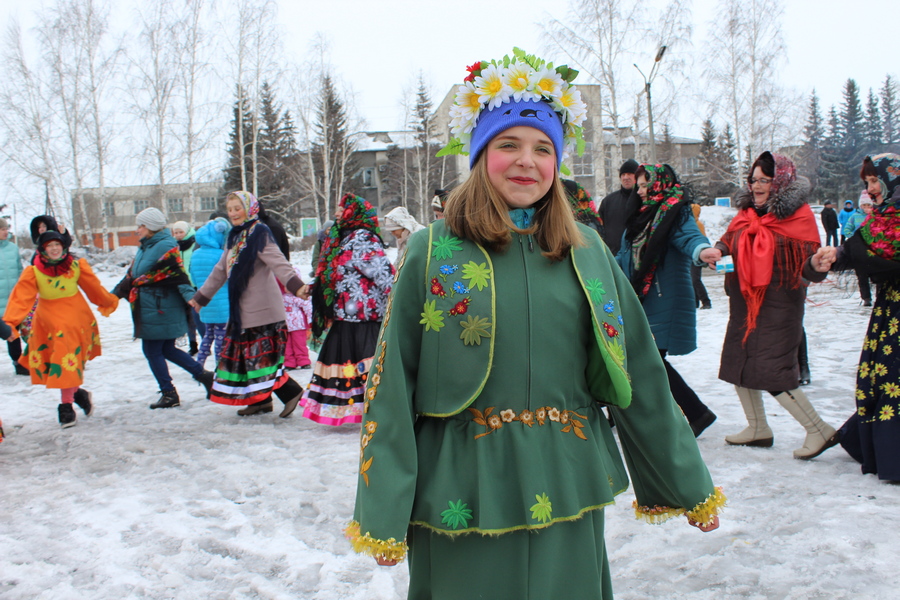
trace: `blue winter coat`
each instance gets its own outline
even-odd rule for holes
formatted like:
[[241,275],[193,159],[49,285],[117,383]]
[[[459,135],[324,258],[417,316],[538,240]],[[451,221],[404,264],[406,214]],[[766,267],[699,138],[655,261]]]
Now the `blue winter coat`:
[[[182,284],[177,291],[158,287],[142,287],[138,296],[137,305],[132,310],[140,310],[141,327],[140,338],[154,340],[176,339],[187,333],[188,328],[186,303],[192,298],[195,291],[191,285]],[[177,246],[177,242],[166,228],[148,238],[142,239],[140,247],[135,257],[131,271],[132,276],[136,278],[152,269],[160,258],[168,251]]]
[[[704,264],[697,258],[703,249],[711,247],[708,239],[701,234],[689,205],[685,205],[670,232],[668,247],[656,270],[650,290],[643,300],[643,306],[658,348],[666,350],[669,355],[685,355],[696,349],[696,303],[690,270],[692,264]],[[623,234],[621,249],[615,258],[627,276],[632,277],[634,270],[631,252],[632,246]]]
[[14,243],[8,240],[0,240],[0,314],[2,314],[5,310],[8,299],[23,270],[22,262],[18,248]]
[[846,238],[850,238],[863,223],[868,216],[862,209],[856,209],[846,221],[842,228],[841,234]]
[[849,211],[845,208],[838,212],[838,219],[841,230],[843,231],[844,227],[855,211],[851,208]]
[[[227,234],[231,227],[225,219],[218,218],[201,227],[195,234],[196,247],[194,248],[190,270],[193,282],[199,288],[204,284],[223,253]],[[207,305],[200,309],[200,318],[203,323],[227,323],[229,314],[229,302],[227,285],[223,285]]]

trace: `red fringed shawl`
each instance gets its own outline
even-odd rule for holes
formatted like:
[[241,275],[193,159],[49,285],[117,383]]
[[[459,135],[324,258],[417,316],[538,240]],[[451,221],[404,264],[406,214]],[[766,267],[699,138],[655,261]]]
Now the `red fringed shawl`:
[[[779,287],[797,288],[800,284],[802,269],[805,262],[820,246],[820,238],[813,213],[808,204],[804,204],[791,215],[783,219],[777,219],[771,212],[760,217],[752,207],[744,209],[733,219],[721,241],[728,247],[730,253],[737,256],[736,270],[742,295],[747,305],[746,329],[743,342],[755,328],[757,317],[768,286],[772,283]],[[783,266],[779,280],[771,282],[776,261]]]

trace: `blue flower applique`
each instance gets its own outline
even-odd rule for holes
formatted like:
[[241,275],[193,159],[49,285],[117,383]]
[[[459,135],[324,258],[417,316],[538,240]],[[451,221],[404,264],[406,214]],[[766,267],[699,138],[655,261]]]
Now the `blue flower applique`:
[[617,318],[619,325],[624,325],[623,319],[622,315],[619,315]]
[[439,274],[444,281],[446,282],[448,276],[453,274],[459,269],[459,265],[443,265],[439,267]]
[[610,300],[603,306],[603,310],[608,314],[612,314],[614,311],[614,301]]
[[452,289],[454,293],[462,294],[466,294],[470,293],[470,289],[461,282],[458,281],[453,283]]

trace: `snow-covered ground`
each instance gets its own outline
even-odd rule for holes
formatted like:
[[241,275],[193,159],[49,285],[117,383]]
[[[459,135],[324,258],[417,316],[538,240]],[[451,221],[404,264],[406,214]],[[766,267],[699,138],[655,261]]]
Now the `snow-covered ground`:
[[[274,414],[239,418],[234,409],[205,401],[202,388],[176,367],[171,368],[183,402],[181,408],[152,411],[146,407],[157,398],[156,387],[137,342],[132,341],[129,309],[124,304],[110,319],[100,318],[104,355],[89,365],[85,387],[94,391],[95,414],[62,431],[56,421],[57,395],[12,375],[12,366],[0,364],[0,412],[8,438],[0,446],[0,599],[313,599],[317,600],[406,598],[406,567],[377,567],[371,559],[353,554],[341,531],[353,512],[358,454],[358,427],[330,428],[295,416],[281,420]],[[801,445],[804,431],[771,397],[765,400],[776,445],[769,449],[725,446],[723,436],[742,429],[746,422],[732,387],[715,378],[728,309],[719,275],[704,277],[712,298],[713,310],[699,311],[699,350],[671,360],[719,418],[698,440],[716,483],[723,486],[730,501],[717,531],[705,534],[680,519],[653,526],[634,520],[629,491],[606,511],[607,541],[618,599],[890,599],[900,595],[900,488],[860,474],[859,466],[838,447],[809,462],[793,460],[791,450]],[[812,384],[805,389],[826,420],[836,427],[853,411],[854,372],[868,315],[852,294],[831,282],[811,287],[806,323],[812,364]],[[109,263],[99,274],[106,285],[114,285],[122,269]],[[713,240],[722,229],[715,210],[703,209]],[[293,371],[305,383],[310,371]]]

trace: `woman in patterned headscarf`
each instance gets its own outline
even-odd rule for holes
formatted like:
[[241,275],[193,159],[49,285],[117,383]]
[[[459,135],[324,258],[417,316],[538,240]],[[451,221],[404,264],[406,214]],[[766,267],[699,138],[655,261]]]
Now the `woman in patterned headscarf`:
[[857,412],[840,428],[841,444],[852,457],[862,464],[862,472],[877,474],[880,480],[900,482],[900,352],[900,260],[900,154],[882,154],[865,158],[860,175],[876,208],[853,236],[838,248],[822,248],[809,262],[824,277],[830,266],[832,270],[856,269],[865,273],[876,283],[876,297],[861,355],[857,377],[856,394]]
[[259,203],[252,193],[238,190],[226,196],[226,209],[232,225],[223,254],[204,284],[196,293],[190,303],[196,310],[207,305],[222,285],[228,285],[229,314],[224,345],[220,355],[210,398],[216,403],[245,406],[237,414],[242,416],[273,412],[272,392],[285,404],[279,417],[286,418],[296,409],[303,388],[291,378],[284,369],[284,357],[287,340],[286,313],[276,277],[291,294],[306,298],[308,289],[282,253],[269,228],[259,220]]
[[691,265],[713,264],[720,256],[720,252],[712,248],[708,240],[700,231],[690,207],[690,194],[678,181],[674,170],[666,164],[643,164],[635,172],[639,204],[632,202],[629,208],[621,245],[616,258],[641,301],[666,370],[669,384],[675,399],[697,436],[716,420],[716,416],[700,399],[665,357],[669,355],[685,355],[696,349],[696,306],[690,270]]
[[761,390],[767,390],[807,431],[804,445],[792,453],[796,459],[811,459],[838,442],[835,430],[821,419],[800,387],[798,351],[803,335],[803,318],[806,293],[804,279],[820,280],[811,269],[804,271],[804,263],[821,245],[814,214],[807,203],[810,185],[807,179],[797,176],[794,164],[785,156],[764,151],[752,165],[745,190],[739,192],[735,200],[739,212],[716,247],[734,258],[735,272],[726,275],[725,285],[729,298],[730,315],[721,356],[719,378],[734,385],[749,424],[741,433],[725,436],[726,443],[734,445],[772,447],[773,435],[766,421]]
[[394,269],[385,253],[375,209],[363,198],[348,193],[341,200],[337,216],[322,246],[312,290],[313,308],[312,332],[314,340],[324,338],[310,383],[301,400],[305,417],[317,422],[334,426],[361,422],[364,390],[375,352],[376,341],[393,281]]

